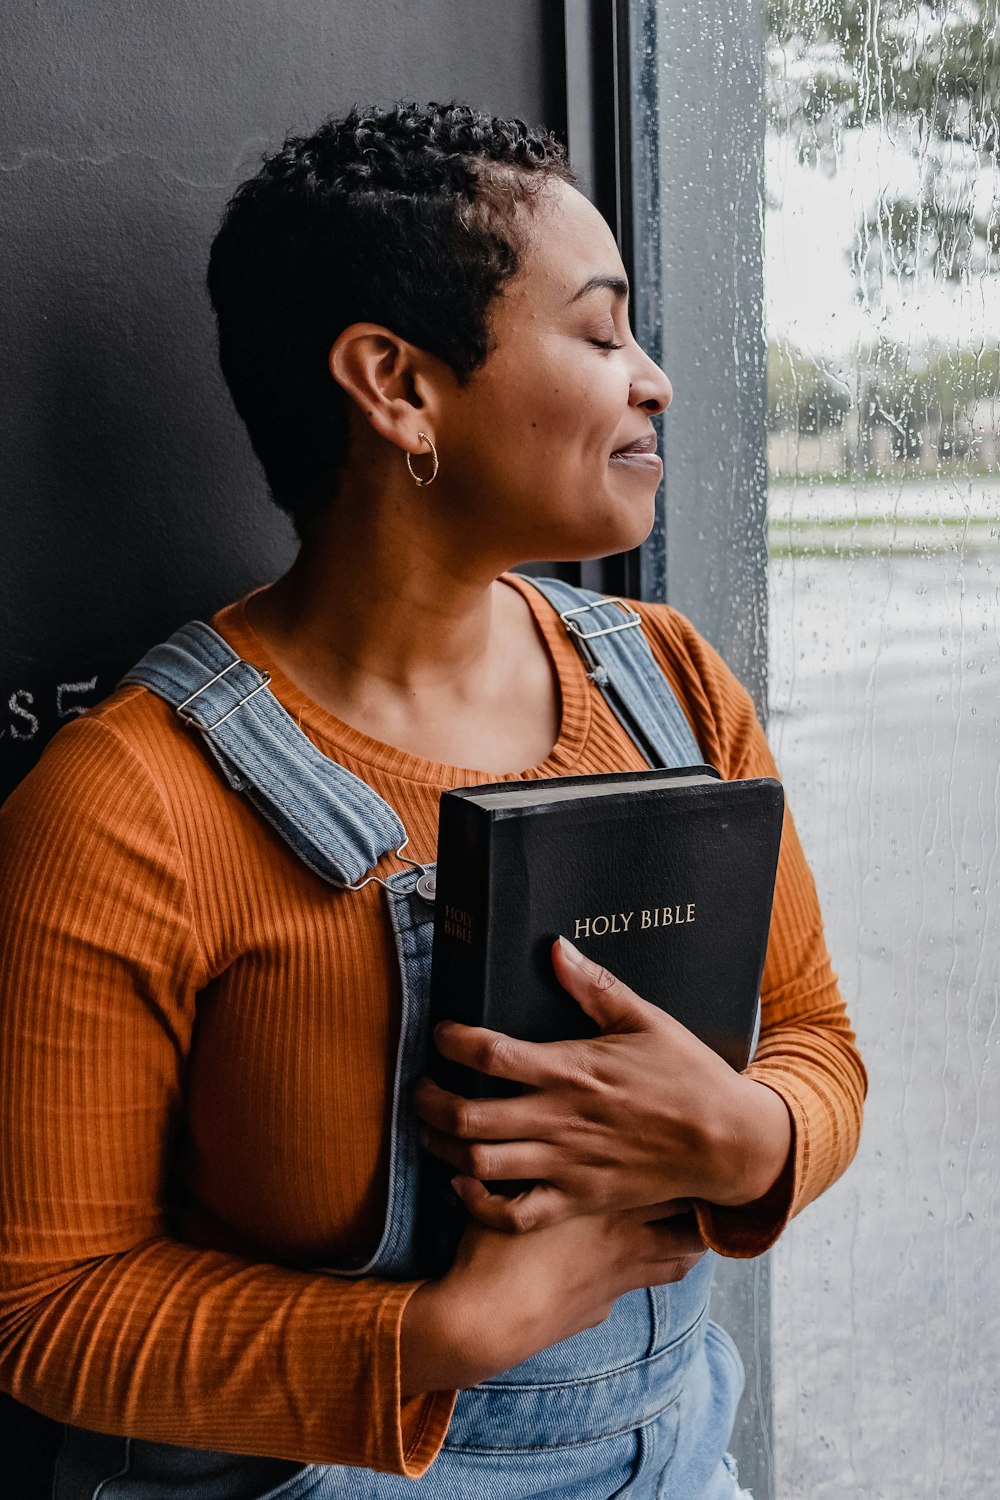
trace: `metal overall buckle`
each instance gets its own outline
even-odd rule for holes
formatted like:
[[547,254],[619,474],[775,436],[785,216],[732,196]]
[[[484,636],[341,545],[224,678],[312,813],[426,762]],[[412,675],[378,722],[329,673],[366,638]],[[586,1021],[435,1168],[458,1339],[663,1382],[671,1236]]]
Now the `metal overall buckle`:
[[[424,900],[433,905],[436,894],[436,875],[429,867],[403,854],[402,851],[410,841],[408,833],[400,845],[394,852],[395,857],[421,872],[415,886],[416,893]],[[336,883],[342,890],[357,891],[371,883],[376,883],[388,890],[394,889],[387,880],[377,874],[373,873],[354,883]]]
[[[211,677],[178,705],[175,711],[185,722],[192,724],[204,733],[210,733],[216,730],[270,684],[271,673],[240,657]],[[210,687],[241,665],[249,666],[260,680],[239,698],[237,702],[211,724],[201,726],[188,707]],[[408,833],[394,853],[397,858],[420,871],[415,890],[426,902],[433,903],[436,892],[435,874],[425,865],[401,853],[409,841]],[[373,873],[354,883],[331,882],[342,890],[358,891],[373,882],[387,889],[392,889],[387,880]]]
[[[587,640],[641,626],[641,616],[619,597],[609,597],[600,599],[560,613],[560,617],[564,623],[568,632],[583,640]],[[618,605],[626,617],[618,623],[588,631],[582,628],[576,617],[607,605]]]
[[[272,679],[270,673],[257,667],[252,663],[238,658],[206,681],[176,707],[176,714],[186,722],[194,725],[204,733],[210,733],[216,730],[256,695],[267,687]],[[185,711],[192,703],[212,686],[241,664],[248,666],[261,680],[240,698],[231,708],[212,723],[207,725],[200,725],[192,713]]]

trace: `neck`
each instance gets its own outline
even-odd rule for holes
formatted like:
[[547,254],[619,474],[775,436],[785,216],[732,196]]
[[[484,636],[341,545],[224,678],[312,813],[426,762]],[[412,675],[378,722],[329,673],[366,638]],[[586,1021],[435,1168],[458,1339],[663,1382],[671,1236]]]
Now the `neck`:
[[517,771],[542,762],[559,735],[559,695],[548,653],[526,600],[496,578],[519,559],[498,554],[495,522],[484,505],[477,510],[443,485],[431,495],[400,479],[394,470],[383,485],[344,480],[332,506],[308,538],[290,572],[250,600],[249,615],[279,667],[318,705],[376,740],[431,761],[495,772]]
[[[369,487],[346,482],[303,546],[289,572],[251,602],[251,617],[277,655],[316,685],[321,680],[343,697],[361,683],[400,695],[414,694],[445,680],[453,683],[474,675],[490,655],[510,607],[511,591],[494,583],[508,563],[478,546],[449,519],[461,514],[460,501],[443,493],[435,501],[411,483]],[[449,517],[447,529],[437,518]]]

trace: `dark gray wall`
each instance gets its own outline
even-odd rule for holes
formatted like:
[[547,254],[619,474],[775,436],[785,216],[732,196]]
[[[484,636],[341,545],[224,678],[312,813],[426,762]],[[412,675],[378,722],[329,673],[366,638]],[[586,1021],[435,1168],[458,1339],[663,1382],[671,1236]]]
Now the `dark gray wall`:
[[270,505],[257,467],[216,369],[213,326],[202,284],[209,241],[228,194],[268,146],[353,102],[455,98],[564,129],[563,6],[543,0],[351,0],[238,0],[132,7],[123,0],[102,0],[83,6],[7,0],[4,31],[5,76],[0,84],[0,222],[3,226],[4,297],[0,311],[0,512],[4,545],[0,597],[0,798],[29,767],[60,720],[104,694],[142,649],[185,619],[208,611],[280,571],[294,551],[290,529]]
[[[60,721],[108,692],[124,669],[154,640],[281,571],[294,552],[291,529],[274,509],[216,368],[213,325],[202,285],[209,241],[229,192],[268,146],[353,102],[457,97],[495,112],[520,114],[564,132],[563,7],[543,0],[352,0],[236,0],[135,7],[122,0],[40,6],[33,0],[6,0],[0,105],[0,222],[3,234],[0,388],[0,799],[29,768]],[[0,1398],[1,1490],[24,1500],[49,1494],[54,1429]]]

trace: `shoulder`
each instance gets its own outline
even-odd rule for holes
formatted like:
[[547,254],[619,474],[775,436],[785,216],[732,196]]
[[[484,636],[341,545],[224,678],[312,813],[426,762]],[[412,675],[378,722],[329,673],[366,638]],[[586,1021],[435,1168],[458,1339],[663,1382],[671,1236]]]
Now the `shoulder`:
[[78,793],[119,777],[127,785],[147,784],[151,787],[167,784],[184,764],[200,755],[189,731],[165,702],[141,685],[117,687],[109,696],[63,725],[49,741],[38,763],[16,790],[26,786],[38,791],[43,783],[63,782]]
[[685,615],[669,605],[629,600],[639,614],[655,659],[669,681],[688,716],[705,756],[728,779],[762,773],[748,768],[759,756],[765,741],[750,694],[718,652]]
[[[191,802],[200,803],[220,795],[220,778],[198,735],[160,696],[138,683],[119,685],[105,698],[66,723],[48,743],[38,763],[2,807],[5,813],[11,802],[54,800],[64,806],[79,798],[89,798],[104,788],[144,789],[150,798],[169,807]],[[227,604],[209,617],[208,624],[240,652],[239,632],[246,595]]]
[[[169,805],[183,802],[195,794],[199,800],[219,792],[220,778],[198,735],[160,696],[138,683],[119,685],[110,694],[63,725],[49,742],[35,767],[12,794],[12,799],[37,801],[44,793],[62,803],[106,789],[143,789],[154,799]],[[208,617],[210,626],[240,651],[238,632],[245,598],[236,599]]]
[[64,726],[53,736],[35,767],[12,792],[0,810],[0,858],[8,862],[19,850],[40,849],[65,861],[93,862],[101,849],[128,851],[133,860],[173,863],[179,856],[177,828],[179,810],[192,795],[212,795],[214,779],[203,752],[168,706],[145,688],[131,685],[120,689]]

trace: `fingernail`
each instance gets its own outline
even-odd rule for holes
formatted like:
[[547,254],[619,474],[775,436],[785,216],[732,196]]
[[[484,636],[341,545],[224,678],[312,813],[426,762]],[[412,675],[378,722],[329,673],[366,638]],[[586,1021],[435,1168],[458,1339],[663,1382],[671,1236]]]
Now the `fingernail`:
[[579,966],[585,966],[590,962],[582,952],[565,936],[560,935],[558,941],[561,951],[568,961]]

